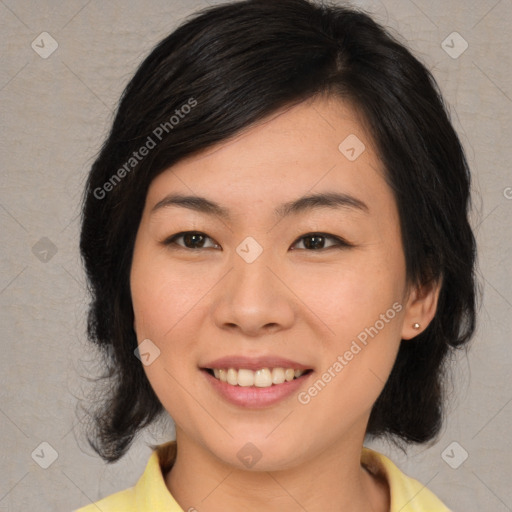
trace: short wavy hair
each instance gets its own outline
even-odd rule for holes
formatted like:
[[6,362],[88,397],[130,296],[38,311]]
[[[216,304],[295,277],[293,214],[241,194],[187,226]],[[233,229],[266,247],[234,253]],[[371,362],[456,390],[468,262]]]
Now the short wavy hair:
[[[109,134],[90,171],[83,198],[80,248],[92,297],[87,322],[88,338],[100,348],[107,369],[101,384],[101,399],[90,416],[89,444],[105,461],[114,462],[125,454],[138,432],[165,412],[148,381],[140,361],[133,355],[137,345],[129,280],[134,243],[150,182],[159,174],[183,158],[225,140],[268,115],[318,95],[334,96],[351,104],[369,127],[398,207],[408,283],[423,284],[442,281],[437,311],[430,325],[411,342],[402,342],[392,372],[372,410],[366,432],[369,437],[385,436],[401,446],[429,441],[439,433],[443,418],[447,361],[451,351],[467,343],[474,332],[476,303],[475,264],[475,239],[468,220],[470,204],[470,175],[463,147],[452,125],[441,92],[431,73],[400,41],[363,11],[349,6],[318,4],[305,0],[247,0],[222,4],[203,10],[187,20],[152,50],[124,90]],[[144,156],[133,156],[151,137],[159,142]]]

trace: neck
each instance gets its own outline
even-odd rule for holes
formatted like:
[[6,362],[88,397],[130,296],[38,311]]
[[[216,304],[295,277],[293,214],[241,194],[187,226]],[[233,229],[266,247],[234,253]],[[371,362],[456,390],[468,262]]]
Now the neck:
[[360,459],[363,440],[347,439],[319,454],[313,459],[299,463],[290,468],[276,471],[260,471],[239,469],[227,464],[194,442],[177,428],[176,432],[178,449],[176,460],[170,472],[165,476],[167,487],[184,511],[219,512],[229,510],[280,512],[284,510],[304,510],[310,512],[352,512],[361,511],[384,512],[389,511],[389,490],[386,482],[374,476],[361,466]]

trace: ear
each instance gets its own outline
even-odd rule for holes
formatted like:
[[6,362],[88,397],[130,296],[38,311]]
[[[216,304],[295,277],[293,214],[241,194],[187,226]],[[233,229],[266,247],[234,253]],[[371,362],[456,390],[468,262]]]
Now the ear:
[[[424,285],[416,285],[411,288],[406,304],[404,318],[404,323],[402,329],[401,339],[408,340],[413,338],[425,330],[432,320],[435,315],[437,308],[438,300],[442,282],[441,278]],[[420,327],[416,329],[413,326],[418,323]]]

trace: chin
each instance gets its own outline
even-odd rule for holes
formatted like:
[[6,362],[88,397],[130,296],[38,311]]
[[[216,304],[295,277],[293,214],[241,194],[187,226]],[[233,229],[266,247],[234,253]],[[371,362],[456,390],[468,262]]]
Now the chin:
[[266,433],[257,434],[253,432],[251,435],[241,436],[237,435],[222,443],[217,439],[211,444],[206,441],[206,445],[214,456],[222,461],[226,464],[234,467],[240,470],[257,471],[274,471],[288,469],[292,467],[298,463],[297,455],[303,456],[304,443],[292,444],[288,436],[288,444],[283,444],[283,440],[277,437],[274,439]]

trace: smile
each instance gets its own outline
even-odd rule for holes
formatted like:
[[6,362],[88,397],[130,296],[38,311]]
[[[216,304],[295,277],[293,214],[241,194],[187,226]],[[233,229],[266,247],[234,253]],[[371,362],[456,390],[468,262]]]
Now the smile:
[[312,370],[306,370],[290,368],[274,367],[276,368],[262,368],[255,371],[244,368],[237,369],[231,368],[227,369],[221,368],[205,369],[215,378],[232,386],[251,387],[265,388],[291,381],[300,377],[304,374]]

